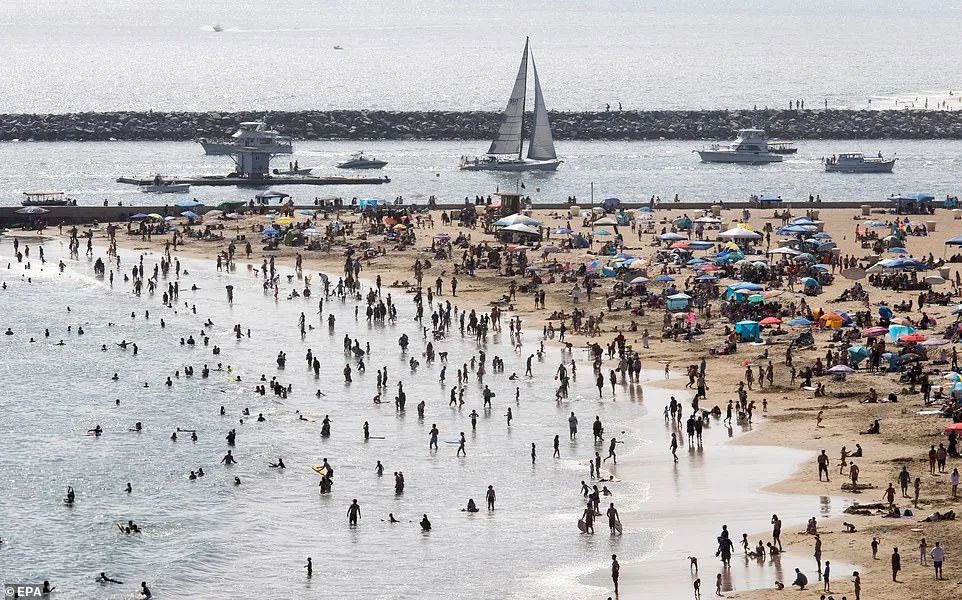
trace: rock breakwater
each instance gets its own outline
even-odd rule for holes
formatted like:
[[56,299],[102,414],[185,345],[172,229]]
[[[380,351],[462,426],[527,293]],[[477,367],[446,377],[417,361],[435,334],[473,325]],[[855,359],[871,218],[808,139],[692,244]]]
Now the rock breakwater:
[[[240,121],[265,120],[274,128],[299,140],[437,140],[488,139],[495,133],[501,118],[498,112],[476,111],[447,112],[340,110],[336,111],[250,112],[114,112],[47,114],[0,114],[0,141],[20,140],[53,141],[157,140],[176,141],[229,137]],[[962,112],[918,110],[886,111],[814,110],[740,110],[736,111],[655,111],[555,112],[550,116],[555,137],[560,140],[590,140],[703,139],[722,140],[731,138],[735,129],[754,126],[766,129],[770,137],[794,140],[813,139],[962,139]]]

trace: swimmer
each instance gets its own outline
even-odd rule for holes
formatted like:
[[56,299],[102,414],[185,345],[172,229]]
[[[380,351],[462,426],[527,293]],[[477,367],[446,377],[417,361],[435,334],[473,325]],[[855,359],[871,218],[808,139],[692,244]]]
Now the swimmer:
[[92,434],[96,437],[100,437],[100,435],[104,432],[103,427],[102,427],[98,424],[97,426],[92,429],[88,429],[87,432],[88,433]]
[[271,468],[286,469],[286,465],[284,464],[283,459],[279,456],[277,463],[270,463],[269,465]]

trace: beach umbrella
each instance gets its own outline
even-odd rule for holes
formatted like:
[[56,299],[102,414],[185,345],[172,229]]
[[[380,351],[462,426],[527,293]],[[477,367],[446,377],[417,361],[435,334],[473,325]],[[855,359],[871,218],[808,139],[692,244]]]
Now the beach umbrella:
[[695,250],[706,250],[712,248],[714,244],[711,242],[700,240],[695,240],[687,242],[688,248]]
[[544,254],[558,253],[563,252],[561,248],[555,245],[546,245],[542,250]]
[[506,227],[519,224],[531,226],[539,226],[541,222],[531,217],[517,213],[499,219],[493,223],[494,226],[499,227]]
[[618,221],[614,218],[609,216],[605,216],[593,222],[593,226],[618,226]]
[[656,235],[656,239],[663,241],[676,241],[687,240],[687,237],[681,234],[674,232],[669,232],[667,233]]
[[689,242],[685,241],[677,241],[672,243],[669,247],[671,248],[669,249],[687,249],[689,245]]
[[774,316],[770,316],[762,319],[759,323],[762,325],[774,325],[781,324],[782,320],[779,318]]
[[674,278],[668,275],[660,275],[653,279],[653,281],[661,283],[670,282],[674,281]]
[[302,234],[309,237],[317,237],[322,235],[321,231],[315,228],[307,228],[302,231]]
[[446,233],[436,233],[433,237],[438,240],[446,240],[450,239],[450,235]]
[[596,236],[609,236],[613,234],[609,231],[605,229],[598,229],[592,233]]
[[757,240],[763,237],[758,233],[743,227],[736,227],[717,234],[719,239],[750,239]]
[[175,203],[175,207],[186,208],[192,208],[197,207],[204,206],[202,202],[201,202],[196,199],[188,199],[186,200],[182,200]]
[[748,297],[748,302],[751,303],[758,304],[756,303],[761,303],[764,301],[764,297],[760,294],[753,294],[749,296]]
[[257,193],[255,196],[256,199],[261,200],[280,199],[284,199],[290,197],[290,195],[286,193],[273,190],[268,190],[266,191]]
[[738,282],[732,285],[728,288],[735,290],[761,291],[765,288],[762,285],[751,282]]
[[278,236],[282,233],[277,229],[273,227],[267,227],[261,231],[262,237],[267,237]]
[[646,283],[650,281],[651,280],[646,277],[640,276],[635,278],[630,281],[630,285],[640,285]]
[[923,281],[928,284],[933,285],[941,285],[946,283],[946,280],[942,277],[938,275],[926,276]]
[[161,220],[163,219],[162,215],[161,215],[157,213],[149,213],[147,216],[148,218],[156,220]]
[[944,345],[950,343],[950,340],[942,338],[935,338],[931,339],[928,339],[918,344],[924,347],[931,347]]
[[294,218],[283,216],[285,217],[278,217],[273,219],[273,222],[284,225],[290,224],[294,222]]
[[717,277],[713,275],[702,275],[695,278],[695,281],[702,282],[707,282],[718,281]]
[[705,265],[701,265],[699,269],[701,271],[709,272],[713,272],[717,271],[721,269],[722,268],[718,266],[713,264],[707,264]]
[[792,256],[796,255],[801,254],[801,252],[792,248],[784,247],[778,247],[768,251],[767,254],[772,255],[787,255]]
[[537,235],[541,232],[535,227],[527,224],[519,223],[514,224],[502,227],[501,231],[515,232],[520,233],[524,233],[533,235]]
[[947,425],[944,429],[944,433],[947,434],[954,432],[958,433],[962,433],[962,423],[954,423]]
[[711,224],[719,224],[723,221],[719,218],[711,216],[702,216],[694,219],[694,223]]
[[904,254],[902,255],[908,254],[908,252],[905,248],[901,247],[893,247],[888,249],[888,252],[894,254]]
[[795,255],[792,259],[799,262],[803,262],[814,263],[817,261],[817,257],[810,253],[800,253],[802,254]]
[[848,279],[852,280],[856,280],[863,279],[866,275],[866,271],[863,269],[855,267],[857,268],[851,268],[845,269],[841,272],[842,276]]
[[957,372],[950,372],[943,376],[943,379],[950,381],[957,382],[962,381],[962,376]]
[[552,233],[560,235],[568,234],[573,233],[571,229],[567,227],[557,227],[552,230]]
[[811,326],[814,322],[803,317],[797,317],[792,319],[788,323],[789,325],[795,327],[802,327]]
[[175,220],[177,218],[173,216],[167,216],[162,219],[166,222]]
[[945,245],[962,246],[962,235],[956,236],[945,241]]
[[195,212],[191,211],[187,210],[189,211],[184,211],[180,213],[181,216],[190,219],[194,219],[198,217],[199,215]]
[[867,337],[878,337],[884,335],[888,333],[888,328],[880,326],[876,326],[867,329],[863,331],[863,335]]
[[834,366],[827,370],[827,372],[832,373],[839,373],[844,374],[856,372],[850,366],[839,364]]
[[50,211],[44,208],[37,206],[29,206],[27,207],[21,208],[14,212],[18,214],[36,215],[49,213]]

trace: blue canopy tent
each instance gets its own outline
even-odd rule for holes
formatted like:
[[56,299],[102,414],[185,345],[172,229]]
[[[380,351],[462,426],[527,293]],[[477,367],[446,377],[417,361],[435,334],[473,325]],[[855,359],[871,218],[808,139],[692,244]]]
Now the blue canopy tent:
[[945,245],[962,246],[962,235],[956,236],[945,241]]
[[856,345],[848,348],[847,354],[850,363],[857,365],[868,357],[870,353],[868,349],[863,345]]
[[930,213],[931,204],[935,197],[930,194],[922,193],[913,193],[911,194],[902,194],[889,196],[888,200],[896,205],[896,212],[899,214],[913,214],[922,213],[926,214]]
[[756,321],[746,320],[735,323],[735,332],[740,336],[742,341],[754,341],[759,339],[760,331],[760,324]]
[[684,310],[688,308],[692,297],[682,292],[667,296],[666,301],[666,308],[669,310]]

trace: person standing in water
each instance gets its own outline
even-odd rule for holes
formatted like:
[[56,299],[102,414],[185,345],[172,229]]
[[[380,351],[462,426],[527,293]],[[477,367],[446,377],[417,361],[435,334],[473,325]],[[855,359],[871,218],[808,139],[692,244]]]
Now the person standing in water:
[[489,485],[486,492],[486,497],[487,507],[489,511],[494,511],[495,509],[496,494],[493,485]]
[[611,573],[611,577],[613,582],[615,594],[616,598],[620,597],[619,592],[619,587],[620,565],[617,559],[617,555],[612,554]]
[[360,517],[361,510],[359,505],[357,499],[353,499],[351,504],[348,509],[347,514],[349,521],[349,526],[355,527]]

